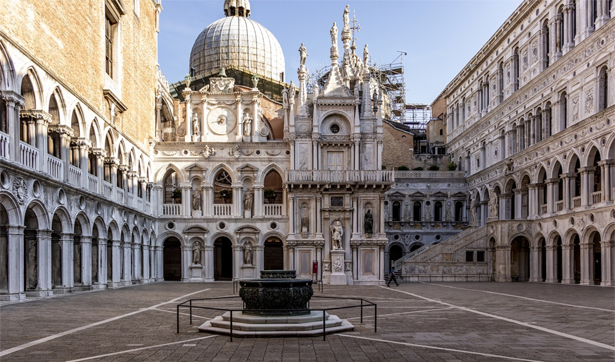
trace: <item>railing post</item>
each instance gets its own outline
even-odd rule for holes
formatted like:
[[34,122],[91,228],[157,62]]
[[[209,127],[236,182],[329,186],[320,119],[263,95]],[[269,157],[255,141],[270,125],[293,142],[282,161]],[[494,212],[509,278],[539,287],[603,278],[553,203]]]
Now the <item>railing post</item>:
[[232,342],[233,338],[233,310],[230,310],[230,342]]
[[190,301],[190,324],[191,326],[193,322],[192,319],[192,298]]
[[374,304],[374,315],[375,321],[374,328],[374,332],[377,332],[377,306],[378,305]]
[[360,323],[363,323],[363,299],[361,299],[360,315]]
[[180,306],[178,304],[176,307],[176,325],[177,333],[179,333],[179,310]]
[[323,341],[327,340],[326,339],[325,337],[326,333],[326,322],[325,315],[325,311],[323,308]]

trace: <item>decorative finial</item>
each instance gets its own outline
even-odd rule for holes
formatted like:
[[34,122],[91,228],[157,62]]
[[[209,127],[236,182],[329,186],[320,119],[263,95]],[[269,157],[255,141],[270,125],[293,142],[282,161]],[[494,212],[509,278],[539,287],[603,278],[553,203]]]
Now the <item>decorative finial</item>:
[[224,5],[224,15],[228,16],[249,17],[251,13],[249,0],[225,0]]

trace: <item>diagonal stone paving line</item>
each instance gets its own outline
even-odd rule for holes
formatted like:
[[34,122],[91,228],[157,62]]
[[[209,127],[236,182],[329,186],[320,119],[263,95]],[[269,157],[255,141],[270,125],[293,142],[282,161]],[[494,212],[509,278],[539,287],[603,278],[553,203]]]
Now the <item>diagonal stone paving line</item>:
[[[150,346],[143,347],[139,348],[130,349],[128,350],[110,353],[94,356],[87,357],[79,359],[67,361],[65,362],[77,362],[84,361],[112,356],[128,353],[136,352],[148,349],[164,347],[169,345],[184,344],[190,342],[212,338],[217,337],[216,335],[211,335],[202,337],[185,340],[172,342]],[[187,344],[186,347],[191,347],[196,345]]]
[[550,301],[532,298],[510,294],[488,291],[457,287],[450,286],[430,283],[420,282],[426,285],[442,287],[461,290],[481,292],[485,293],[511,297],[533,301],[552,304],[565,306],[577,308],[588,309],[602,311],[613,313],[615,313],[615,310],[593,307],[583,306],[571,304]]
[[[546,328],[524,322],[519,321],[508,318],[463,307],[433,299],[425,297],[412,293],[399,290],[393,290],[393,291],[413,296],[414,297],[455,308],[460,310],[477,314],[509,322],[548,333],[575,340],[595,346],[607,349],[615,352],[615,347],[602,343],[569,334]],[[382,288],[389,289],[384,287]]]
[[[152,310],[161,312],[170,313],[176,315],[177,312],[175,311],[168,310],[157,308],[153,308]],[[197,315],[193,313],[192,316],[193,319],[204,319],[205,321],[210,320],[211,320],[211,318],[198,315]],[[187,313],[180,312],[179,314],[184,316],[188,316],[191,314]]]
[[[422,310],[405,312],[395,313],[384,314],[378,315],[378,318],[380,318],[392,316],[396,316],[412,314],[423,313],[433,311],[449,310],[454,308],[449,307],[447,308],[441,308]],[[349,318],[345,318],[343,319],[350,320],[355,319],[359,319],[362,317],[351,317]],[[372,318],[375,316],[371,315],[364,315],[363,318]]]
[[528,359],[513,357],[485,353],[462,350],[449,348],[424,345],[402,342],[380,339],[366,337],[362,337],[354,335],[342,334],[337,334],[337,336],[357,339],[366,340],[374,342],[379,342],[391,344],[401,345],[409,347],[416,347],[436,350],[466,354],[477,355],[486,357],[504,359],[516,361],[533,362],[542,362],[537,360]]
[[144,308],[140,308],[139,310],[114,317],[69,330],[36,340],[11,348],[0,352],[0,358],[18,351],[62,337],[68,335],[117,320],[150,310],[155,310],[156,308],[167,304],[174,303],[189,296],[211,290],[208,288],[206,289],[191,293],[178,297],[166,302],[160,303],[150,307]]

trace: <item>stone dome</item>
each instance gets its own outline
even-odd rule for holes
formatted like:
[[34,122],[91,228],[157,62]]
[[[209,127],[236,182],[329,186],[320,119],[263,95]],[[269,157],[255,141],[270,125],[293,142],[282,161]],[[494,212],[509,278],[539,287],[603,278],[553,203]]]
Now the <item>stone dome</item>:
[[216,21],[208,26],[200,33],[193,46],[190,57],[190,68],[194,70],[194,76],[203,75],[207,76],[218,72],[221,67],[231,67],[266,78],[282,82],[284,81],[285,62],[281,46],[271,32],[258,23],[248,18],[250,15],[249,4],[248,0],[226,0],[224,7],[226,17]]

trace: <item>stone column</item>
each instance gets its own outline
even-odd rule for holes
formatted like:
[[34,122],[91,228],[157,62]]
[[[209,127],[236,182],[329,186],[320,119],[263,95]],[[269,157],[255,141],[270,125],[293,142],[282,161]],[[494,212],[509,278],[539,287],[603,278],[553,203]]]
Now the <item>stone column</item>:
[[150,273],[150,245],[148,244],[144,244],[143,247],[142,257],[143,271],[143,281],[145,282],[149,282],[151,278]]
[[[74,234],[64,233],[60,237],[61,248],[62,252],[61,259],[62,257],[62,287],[67,288],[72,288],[74,285],[74,264],[73,260],[74,256],[73,246],[74,240]],[[51,262],[51,257],[49,259]]]
[[593,245],[590,243],[580,243],[580,252],[581,274],[581,278],[580,285],[593,285],[593,277],[592,273],[593,267]]
[[[253,185],[254,197],[252,208],[253,212],[253,217],[260,218],[264,217],[264,185]],[[283,201],[285,203],[285,197]]]
[[563,184],[564,188],[563,192],[564,210],[571,210],[572,208],[571,184],[571,182],[574,182],[574,174],[569,173],[567,174],[563,174],[560,176],[563,180]]
[[99,237],[98,240],[98,280],[93,280],[93,284],[98,285],[107,285],[107,258],[111,256],[107,256],[107,245],[108,239]]
[[131,260],[132,262],[132,267],[131,269],[132,273],[132,277],[131,279],[133,283],[136,281],[141,280],[142,278],[140,271],[140,258],[141,254],[140,252],[139,243],[136,242],[131,245],[132,246],[131,250],[132,256]]
[[112,243],[112,255],[106,257],[112,257],[112,280],[111,285],[107,285],[110,287],[117,287],[120,285],[121,275],[120,276],[121,267],[120,263],[121,259],[120,253],[123,251],[120,249],[120,240],[107,240]]
[[87,286],[92,286],[92,264],[91,260],[92,248],[92,236],[81,236],[81,240],[80,244],[81,248],[81,275],[82,285]]
[[567,244],[562,244],[562,284],[573,284],[575,283],[574,279],[572,261],[572,253],[573,245]]
[[546,283],[557,283],[556,262],[556,246],[550,245],[546,245]]
[[8,264],[7,277],[9,298],[19,300],[25,298],[24,291],[24,231],[25,227],[20,225],[9,225],[7,228]]
[[289,234],[294,236],[295,232],[295,208],[294,195],[289,195],[288,197],[290,204],[289,226]]
[[233,204],[232,217],[240,217],[244,215],[242,215],[243,205],[243,185],[239,184],[236,184],[231,186],[231,187],[233,191]]
[[205,277],[205,282],[210,282],[214,281],[214,247],[210,245],[205,245],[204,249]]
[[38,245],[38,288],[44,291],[48,292],[42,295],[52,295],[51,270],[51,230],[39,230],[37,231]]
[[602,176],[601,182],[602,202],[610,201],[611,186],[610,177],[610,164],[615,162],[615,160],[604,160],[598,162],[598,166],[601,170],[601,178]]
[[540,252],[540,247],[537,245],[532,245],[530,253],[530,282],[541,282],[540,274],[541,272],[541,268],[540,261],[541,263]]
[[322,232],[323,234],[322,225],[322,198],[319,194],[316,197],[316,235],[318,238],[322,238]]
[[554,185],[559,182],[559,179],[555,178],[551,178],[553,179],[548,179],[546,180],[547,186],[547,214],[550,215],[553,213],[556,208],[554,207],[555,201],[555,197],[554,193],[555,189]]
[[587,38],[588,36],[592,34],[595,28],[593,13],[594,13],[594,1],[592,0],[586,0],[585,3],[586,4],[585,11],[585,20],[583,26],[584,24],[583,38]]
[[[163,267],[164,269],[163,260],[163,247],[161,246],[157,246],[155,247],[156,267],[156,273],[157,281],[163,281],[164,279],[164,272]],[[211,263],[212,272],[212,276],[213,274],[213,262]],[[213,257],[211,260],[213,261]]]
[[39,160],[38,168],[40,172],[47,173],[47,158],[46,156],[48,152],[48,125],[50,120],[45,117],[37,117],[36,122],[36,143],[39,154],[38,162]]
[[613,245],[615,242],[612,240],[602,240],[601,243],[601,267],[602,265],[601,274],[602,278],[601,285],[604,286],[611,286],[615,285],[615,280],[613,280],[613,269],[614,265],[612,264],[614,256],[613,253]]
[[81,177],[80,184],[81,182],[81,187],[85,189],[89,189],[88,173],[88,159],[89,149],[91,148],[91,144],[90,140],[86,139],[78,139],[79,159],[79,167],[81,171]]
[[598,16],[595,23],[595,28],[597,29],[599,28],[608,22],[610,17],[610,9],[608,9],[608,1],[606,0],[597,0],[596,3]]
[[585,207],[589,206],[591,193],[590,189],[593,185],[593,174],[595,167],[583,167],[578,169],[581,174],[581,207]]
[[[20,136],[21,128],[19,115],[21,107],[24,107],[24,98],[19,94],[15,92],[8,94],[4,91],[2,92],[2,96],[6,103],[7,107],[7,123],[9,138],[9,147],[7,157],[11,160],[16,162],[20,161],[19,151],[20,147]],[[22,288],[20,285],[20,291]]]

